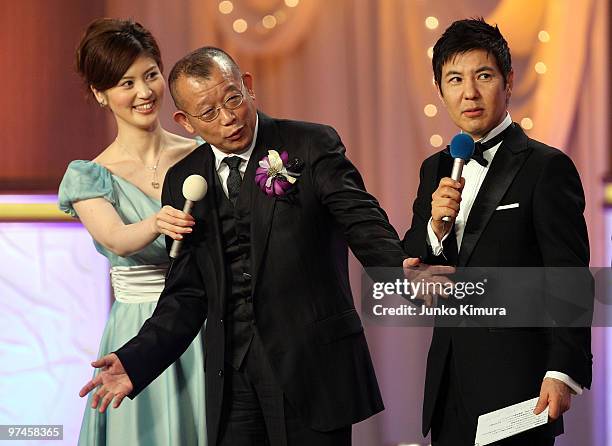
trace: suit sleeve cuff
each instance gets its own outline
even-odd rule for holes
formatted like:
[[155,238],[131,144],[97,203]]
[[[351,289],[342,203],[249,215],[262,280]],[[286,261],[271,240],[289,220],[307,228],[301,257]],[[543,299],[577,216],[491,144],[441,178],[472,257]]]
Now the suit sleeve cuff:
[[431,216],[427,225],[427,235],[428,233],[427,242],[431,248],[434,256],[440,256],[443,252],[443,247],[442,243],[445,241],[449,234],[449,233],[445,234],[443,238],[439,241],[432,227],[432,220]]
[[571,377],[564,373],[555,371],[547,371],[544,378],[553,378],[561,381],[567,385],[575,394],[580,395],[584,392],[582,388],[576,381],[574,381]]

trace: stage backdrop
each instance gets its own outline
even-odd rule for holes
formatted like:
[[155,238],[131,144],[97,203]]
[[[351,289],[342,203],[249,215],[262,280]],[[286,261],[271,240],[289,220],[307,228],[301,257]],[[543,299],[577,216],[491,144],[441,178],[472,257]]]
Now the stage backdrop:
[[[270,115],[328,123],[337,128],[347,147],[348,154],[364,174],[368,189],[378,197],[400,234],[408,228],[421,160],[445,145],[456,132],[437,97],[432,82],[430,48],[446,26],[460,18],[482,16],[499,26],[512,48],[515,82],[510,112],[531,136],[566,151],[574,160],[581,175],[587,198],[586,216],[589,229],[593,266],[603,266],[605,251],[611,243],[604,236],[602,179],[609,161],[609,77],[608,0],[517,0],[448,2],[441,0],[241,0],[225,1],[207,0],[65,1],[57,2],[27,0],[0,3],[0,20],[4,38],[0,40],[1,78],[4,88],[0,118],[4,126],[3,161],[0,165],[0,188],[7,190],[55,190],[67,163],[75,158],[90,159],[111,142],[115,131],[107,113],[83,99],[87,96],[73,70],[73,51],[88,21],[100,16],[133,17],[152,30],[160,42],[167,70],[184,53],[202,45],[217,45],[231,52],[243,69],[253,73],[259,107]],[[430,335],[427,329],[380,328],[371,326],[366,328],[388,410],[355,428],[355,443],[360,446],[423,443],[419,431],[424,365]],[[596,329],[593,344],[596,368],[593,391],[574,399],[574,407],[566,420],[568,434],[558,443],[604,445],[607,425],[612,413],[606,411],[604,366],[607,331]],[[170,130],[180,131],[171,119],[173,107],[168,94],[162,123]],[[359,293],[357,269],[353,263],[355,295]],[[82,383],[72,383],[75,392]]]

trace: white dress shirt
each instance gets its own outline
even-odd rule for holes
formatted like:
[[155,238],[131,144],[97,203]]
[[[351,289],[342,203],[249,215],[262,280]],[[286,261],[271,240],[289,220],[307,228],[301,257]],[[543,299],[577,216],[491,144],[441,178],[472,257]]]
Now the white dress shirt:
[[[456,236],[458,252],[460,249],[465,227],[472,207],[483,182],[494,158],[502,143],[502,141],[490,149],[483,152],[483,156],[488,162],[486,168],[473,160],[465,165],[461,174],[465,180],[465,185],[461,195],[462,199],[459,211],[453,227]],[[442,242],[448,237],[448,233],[439,241],[432,227],[432,219],[431,216],[428,225],[428,233],[427,242],[431,247],[434,255],[437,256],[443,254],[443,247]],[[582,388],[579,384],[566,374],[555,371],[547,371],[544,377],[558,379],[566,384],[578,395],[582,394]],[[493,138],[499,134],[512,124],[512,120],[508,112],[503,121],[478,142],[485,142]]]
[[211,145],[212,150],[215,157],[215,169],[221,182],[223,190],[226,196],[229,197],[227,185],[227,180],[229,175],[230,169],[226,163],[222,162],[224,158],[235,156],[239,157],[243,159],[239,166],[239,172],[243,178],[248,164],[248,163],[256,142],[258,133],[258,125],[259,121],[257,115],[253,139],[248,149],[240,153],[226,153]]

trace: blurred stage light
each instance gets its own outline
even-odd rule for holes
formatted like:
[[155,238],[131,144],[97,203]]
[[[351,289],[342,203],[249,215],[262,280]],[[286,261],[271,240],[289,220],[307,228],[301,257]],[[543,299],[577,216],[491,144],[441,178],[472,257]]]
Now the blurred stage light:
[[541,62],[537,62],[534,67],[535,71],[539,74],[543,74],[547,72],[547,67],[545,63]]
[[531,130],[533,127],[533,121],[528,117],[526,117],[522,119],[520,123],[522,128],[526,130]]
[[218,6],[219,11],[223,14],[229,14],[233,11],[234,7],[232,2],[228,0],[223,0],[225,1],[220,2]]
[[424,108],[424,114],[428,117],[432,117],[436,116],[437,112],[437,107],[433,104],[427,104]]
[[438,148],[439,147],[443,144],[443,139],[440,135],[436,134],[435,134],[430,137],[430,144],[434,147]]
[[238,19],[233,22],[233,27],[234,31],[238,33],[242,33],[246,31],[248,27],[246,20],[242,19]]
[[432,16],[430,16],[425,19],[425,25],[428,29],[432,30],[437,28],[439,26],[439,22],[437,18]]
[[540,41],[541,42],[546,43],[550,41],[550,36],[548,32],[543,30],[538,33],[538,38]]
[[277,23],[277,18],[272,15],[266,15],[262,20],[262,24],[265,28],[270,29],[274,28],[275,27]]

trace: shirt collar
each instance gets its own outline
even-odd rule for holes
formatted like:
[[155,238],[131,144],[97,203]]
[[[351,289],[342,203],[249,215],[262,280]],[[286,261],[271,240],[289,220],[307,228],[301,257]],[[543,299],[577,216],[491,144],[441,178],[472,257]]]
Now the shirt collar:
[[485,142],[493,138],[499,134],[512,124],[512,120],[508,111],[503,121],[499,125],[494,128],[484,137],[475,142]]
[[243,159],[248,163],[249,160],[255,146],[257,140],[259,119],[258,115],[256,115],[256,123],[254,132],[253,139],[248,149],[241,153],[236,153],[228,154],[220,150],[211,144],[211,148],[215,157],[215,170],[218,172],[221,166],[223,159],[229,156],[237,156]]
[[[512,119],[507,111],[506,116],[502,122],[488,133],[485,137],[480,139],[479,142],[485,142],[493,138],[498,135],[508,127],[512,124]],[[492,161],[503,141],[501,141],[490,149],[483,152],[483,156],[489,163],[487,167],[490,167]]]

